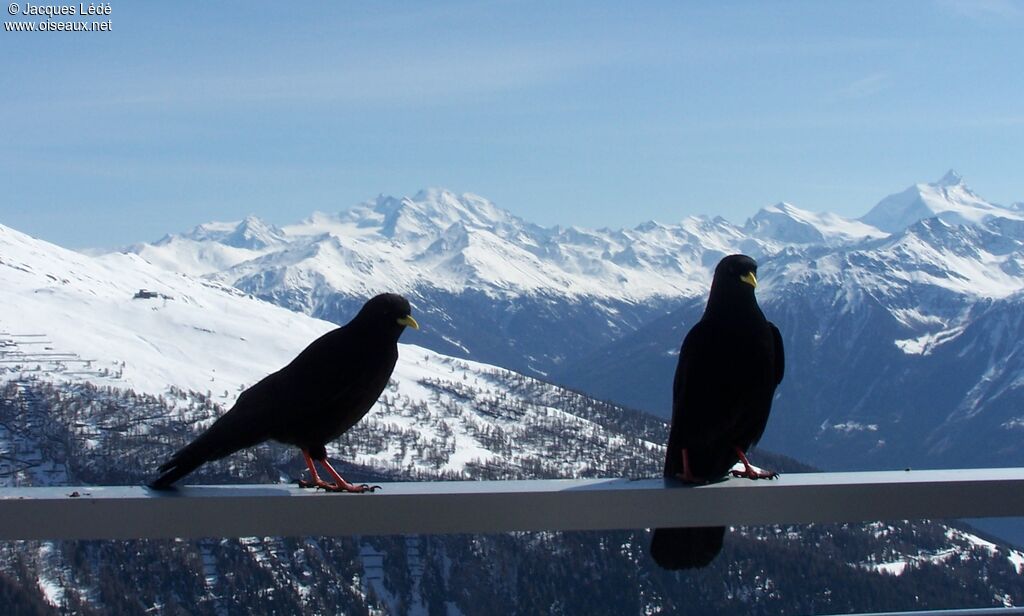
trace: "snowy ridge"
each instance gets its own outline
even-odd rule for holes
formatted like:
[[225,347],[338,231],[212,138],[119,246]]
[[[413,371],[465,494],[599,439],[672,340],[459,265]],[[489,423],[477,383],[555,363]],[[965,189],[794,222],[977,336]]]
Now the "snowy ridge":
[[676,224],[649,222],[630,229],[543,228],[520,219],[479,196],[432,189],[402,199],[384,196],[337,214],[316,213],[303,222],[277,229],[252,217],[237,223],[209,223],[184,234],[168,236],[156,244],[139,244],[126,249],[165,269],[211,279],[319,316],[325,296],[367,296],[383,290],[382,282],[413,297],[428,297],[439,291],[455,295],[470,289],[498,298],[547,295],[578,301],[649,302],[657,298],[694,297],[704,292],[716,261],[729,252],[745,252],[766,263],[779,259],[789,270],[783,281],[796,282],[808,267],[839,271],[883,292],[894,285],[924,283],[971,296],[1004,297],[1024,284],[1024,260],[1019,247],[1024,234],[1024,214],[1019,209],[988,203],[971,191],[960,176],[951,171],[935,184],[917,184],[880,202],[858,221],[827,213],[813,213],[784,202],[763,209],[740,227],[717,217],[689,217]]
[[[0,283],[5,289],[0,309],[0,379],[33,378],[69,383],[86,382],[176,399],[173,389],[208,393],[222,407],[229,408],[240,391],[290,361],[305,345],[336,326],[247,296],[232,288],[162,270],[133,255],[116,254],[95,258],[68,251],[0,226]],[[555,477],[613,471],[612,460],[627,450],[640,466],[658,458],[661,445],[622,435],[590,419],[563,410],[551,401],[567,395],[586,407],[584,398],[486,364],[451,358],[413,345],[400,344],[400,360],[385,395],[349,438],[331,445],[333,453],[348,461],[380,469],[408,472],[413,469],[458,475],[471,465],[509,469],[546,463]],[[571,426],[579,442],[600,453],[596,458],[559,456],[560,441],[550,440],[529,447],[529,430],[540,422]],[[387,433],[397,438],[372,437]],[[215,417],[203,417],[203,425]]]
[[[742,229],[720,219],[693,217],[671,226],[650,222],[628,230],[590,230],[571,227],[544,228],[527,223],[478,196],[433,189],[408,198],[382,197],[338,214],[318,213],[271,236],[273,241],[241,243],[230,239],[243,234],[243,227],[268,226],[251,218],[239,223],[210,223],[185,234],[169,236],[154,244],[139,244],[126,249],[165,269],[212,278],[248,290],[259,277],[261,293],[286,288],[307,288],[310,280],[336,292],[365,295],[379,291],[377,281],[387,280],[397,290],[408,293],[426,288],[457,292],[469,287],[497,296],[546,293],[576,297],[611,297],[636,300],[697,293],[708,277],[708,263],[750,241]],[[851,229],[868,227],[850,222]],[[766,250],[748,246],[758,253]]]
[[832,213],[816,213],[801,209],[789,203],[783,202],[763,209],[750,219],[744,227],[744,231],[753,237],[773,240],[787,244],[846,244],[855,243],[865,239],[876,239],[884,237],[888,234],[873,226],[856,220],[851,220]]

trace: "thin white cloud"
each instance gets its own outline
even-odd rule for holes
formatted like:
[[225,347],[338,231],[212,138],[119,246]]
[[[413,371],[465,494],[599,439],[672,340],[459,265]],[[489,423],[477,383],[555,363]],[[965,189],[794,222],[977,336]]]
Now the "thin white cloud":
[[845,85],[833,92],[832,98],[837,99],[863,99],[872,97],[882,92],[887,86],[889,82],[889,76],[884,72],[876,72],[863,77]]
[[940,0],[939,5],[959,16],[984,21],[1024,18],[1024,4],[1018,1],[1010,0]]
[[237,73],[220,65],[203,72],[170,70],[148,79],[111,77],[102,81],[96,78],[67,88],[70,94],[63,99],[52,99],[43,105],[81,108],[85,107],[265,104],[282,103],[341,104],[434,105],[485,101],[502,94],[558,82],[616,61],[615,57],[597,48],[543,46],[479,49],[471,53],[456,49],[394,55],[387,57],[350,57],[320,62],[313,66],[264,66]]

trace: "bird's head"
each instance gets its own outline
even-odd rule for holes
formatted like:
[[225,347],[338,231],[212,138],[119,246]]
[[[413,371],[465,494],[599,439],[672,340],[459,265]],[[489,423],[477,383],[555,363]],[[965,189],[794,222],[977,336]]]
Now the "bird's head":
[[716,267],[705,314],[715,314],[719,315],[734,314],[736,310],[744,310],[744,307],[756,306],[756,300],[754,296],[754,290],[757,284],[756,274],[757,264],[753,259],[745,255],[731,255],[722,259]]
[[400,335],[406,326],[419,330],[419,323],[412,317],[410,302],[400,295],[392,293],[385,293],[375,296],[366,302],[356,318],[360,320],[374,323],[388,331],[393,331]]
[[735,254],[723,258],[716,267],[714,275],[714,284],[734,285],[740,283],[756,288],[757,284],[756,274],[757,270],[757,263],[753,258],[740,254]]
[[716,267],[704,317],[712,316],[721,317],[735,316],[751,310],[758,311],[754,290],[757,284],[756,273],[758,264],[749,256],[737,254],[724,257]]

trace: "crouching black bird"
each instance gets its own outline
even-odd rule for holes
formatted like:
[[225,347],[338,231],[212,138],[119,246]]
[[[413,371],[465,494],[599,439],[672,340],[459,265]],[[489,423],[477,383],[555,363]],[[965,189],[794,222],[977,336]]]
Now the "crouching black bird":
[[[369,300],[349,323],[318,338],[285,367],[267,376],[241,394],[233,407],[191,443],[176,453],[159,468],[161,475],[149,485],[156,489],[165,489],[207,461],[216,460],[268,440],[295,445],[301,449],[311,475],[311,482],[299,481],[303,487],[316,487],[331,491],[362,492],[373,489],[368,486],[350,484],[331,466],[327,458],[325,445],[347,431],[368,412],[388,383],[398,357],[397,341],[407,325],[419,330],[407,299],[395,294],[381,294]],[[335,482],[327,484],[317,473],[314,461],[320,462]]]
[[[761,437],[765,429],[775,391],[784,374],[784,351],[779,329],[765,318],[755,298],[757,264],[746,255],[730,255],[721,260],[716,268],[705,312],[683,340],[673,386],[673,414],[663,475],[692,483],[702,483],[723,478],[738,461],[743,463],[744,471],[733,471],[734,475],[751,479],[774,478],[776,473],[755,470],[744,455]],[[725,527],[656,529],[652,536],[651,555],[662,568],[675,569],[704,567],[721,551]]]

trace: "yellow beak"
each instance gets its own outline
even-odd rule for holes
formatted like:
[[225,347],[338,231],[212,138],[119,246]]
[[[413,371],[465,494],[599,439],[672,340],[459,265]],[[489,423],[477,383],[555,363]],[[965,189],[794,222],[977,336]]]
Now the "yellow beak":
[[740,277],[740,280],[756,288],[757,284],[756,278],[753,272],[748,272],[748,273]]
[[419,330],[420,328],[416,320],[410,315],[406,315],[398,319],[397,322],[402,325],[410,327],[414,329]]

